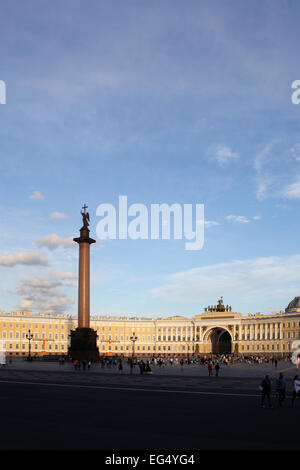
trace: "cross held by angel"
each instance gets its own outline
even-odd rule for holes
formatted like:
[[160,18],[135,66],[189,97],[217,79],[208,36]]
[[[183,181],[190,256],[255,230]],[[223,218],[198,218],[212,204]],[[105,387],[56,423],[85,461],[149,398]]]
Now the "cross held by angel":
[[81,209],[81,213],[83,222],[83,226],[86,228],[88,228],[90,219],[89,214],[89,213],[85,210],[89,207],[84,204],[83,208],[82,206],[83,212]]

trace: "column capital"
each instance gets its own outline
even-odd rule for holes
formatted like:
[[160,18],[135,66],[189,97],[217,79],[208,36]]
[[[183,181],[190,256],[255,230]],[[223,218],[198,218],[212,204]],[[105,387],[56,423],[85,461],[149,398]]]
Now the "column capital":
[[90,233],[89,229],[85,227],[82,227],[80,230],[80,237],[74,238],[73,237],[73,241],[77,242],[78,244],[83,243],[90,243],[88,244],[96,243],[96,240],[93,239],[89,237],[89,233]]

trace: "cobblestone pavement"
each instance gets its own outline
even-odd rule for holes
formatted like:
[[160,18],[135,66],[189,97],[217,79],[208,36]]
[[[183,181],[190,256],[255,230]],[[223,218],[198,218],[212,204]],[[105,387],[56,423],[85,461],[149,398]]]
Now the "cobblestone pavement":
[[93,364],[90,370],[75,370],[71,363],[61,365],[52,361],[38,361],[30,363],[15,359],[12,363],[0,368],[0,381],[12,380],[17,381],[44,381],[56,383],[70,383],[96,385],[112,385],[156,388],[155,387],[172,388],[192,390],[218,390],[223,391],[227,390],[248,391],[259,394],[258,387],[262,378],[268,373],[273,383],[282,370],[287,380],[287,392],[290,393],[292,389],[292,379],[298,372],[295,366],[285,361],[280,362],[277,368],[269,364],[254,365],[242,364],[237,364],[222,367],[219,377],[208,377],[206,366],[193,365],[185,366],[182,372],[180,366],[168,366],[164,368],[152,367],[153,375],[141,375],[137,366],[131,376],[129,366],[124,365],[124,370],[120,373],[116,367],[102,368],[100,364]]
[[[236,363],[228,366],[222,364],[219,374],[220,377],[232,377],[259,378],[268,374],[272,377],[278,376],[279,372],[283,372],[285,376],[291,378],[295,375],[300,372],[290,361],[279,361],[277,368],[271,363],[257,364]],[[70,361],[61,366],[57,361],[48,361],[34,360],[30,363],[22,359],[13,359],[11,364],[7,363],[4,368],[0,366],[0,370],[11,370],[36,371],[75,372],[74,367]],[[165,367],[151,366],[153,375],[158,376],[175,376],[186,377],[191,376],[200,377],[204,377],[208,376],[207,366],[191,364],[184,366],[182,371],[180,365],[169,365]],[[123,365],[123,371],[119,372],[117,366],[101,367],[101,363],[92,364],[91,370],[81,371],[76,372],[82,372],[104,374],[130,374],[130,369],[126,362]],[[139,367],[135,366],[133,372],[134,375],[140,375]],[[216,373],[213,369],[213,375]]]

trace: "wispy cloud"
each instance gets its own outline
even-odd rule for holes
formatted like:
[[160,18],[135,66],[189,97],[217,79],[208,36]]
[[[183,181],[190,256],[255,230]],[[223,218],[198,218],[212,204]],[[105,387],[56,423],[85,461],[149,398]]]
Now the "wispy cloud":
[[17,295],[21,296],[22,298],[19,303],[19,308],[23,309],[36,310],[42,312],[49,312],[62,313],[70,308],[74,304],[75,300],[74,298],[67,295],[63,292],[58,290],[57,287],[63,287],[63,282],[43,277],[38,277],[30,279],[23,280],[20,287],[17,290]]
[[272,182],[271,176],[269,172],[267,173],[265,169],[266,160],[269,158],[271,150],[272,150],[276,142],[272,141],[265,146],[254,158],[254,166],[256,173],[256,184],[257,186],[256,191],[256,195],[257,199],[261,200],[265,198],[269,187]]
[[52,276],[53,276],[60,279],[67,280],[72,280],[77,279],[78,276],[75,273],[67,271],[54,271],[56,272],[52,272]]
[[227,220],[232,221],[239,223],[249,223],[250,221],[250,219],[249,219],[244,216],[229,215],[225,217]]
[[290,184],[285,187],[282,192],[283,196],[288,199],[299,199],[300,197],[300,177],[298,177],[298,180],[293,183]]
[[72,237],[69,237],[64,239],[59,236],[56,234],[51,234],[44,237],[42,237],[36,240],[36,245],[40,247],[46,247],[51,250],[54,250],[60,247],[68,248],[71,247],[75,246],[75,244]]
[[47,259],[38,252],[32,252],[22,251],[11,254],[0,254],[0,266],[7,266],[11,267],[17,265],[32,265],[30,266],[41,265],[45,266],[49,264],[48,263]]
[[211,227],[220,225],[220,223],[216,221],[208,221],[206,219],[204,223],[205,227],[209,228]]
[[214,149],[210,151],[211,153],[212,158],[216,159],[220,166],[226,166],[229,162],[238,158],[239,158],[239,154],[237,152],[233,152],[229,146],[223,145],[217,145]]
[[41,192],[37,191],[36,191],[28,197],[30,198],[28,199],[33,200],[44,200],[45,198],[44,196]]
[[300,272],[300,254],[283,257],[265,257],[242,260],[237,260],[200,267],[177,273],[168,276],[164,285],[152,290],[152,295],[159,298],[163,298],[173,302],[187,302],[185,301],[204,303],[214,301],[218,295],[225,293],[227,298],[235,299],[239,297],[246,301],[252,301],[255,297],[271,303],[276,299],[284,297],[287,303],[289,296],[299,292]]
[[300,161],[300,143],[296,143],[290,150],[290,151],[292,155],[295,160]]
[[254,216],[250,218],[246,217],[247,216],[235,215],[229,215],[225,218],[229,221],[231,221],[243,224],[248,223],[249,223],[253,220],[260,220],[262,217],[259,215]]
[[54,212],[50,214],[49,218],[52,219],[64,219],[68,218],[68,215],[67,215],[63,213],[58,212]]

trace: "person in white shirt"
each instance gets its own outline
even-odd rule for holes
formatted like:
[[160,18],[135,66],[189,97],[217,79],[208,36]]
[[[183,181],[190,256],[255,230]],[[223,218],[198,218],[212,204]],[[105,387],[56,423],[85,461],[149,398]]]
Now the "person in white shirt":
[[300,381],[298,375],[296,375],[293,380],[293,388],[292,403],[292,407],[294,407],[294,404],[297,396],[300,396]]

